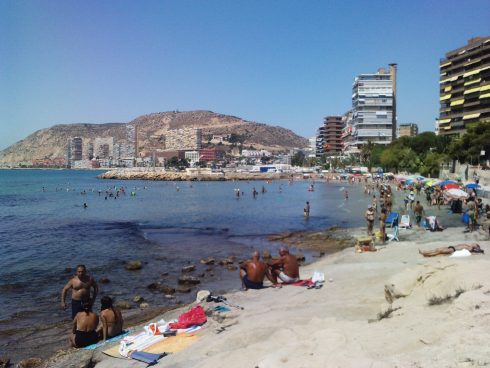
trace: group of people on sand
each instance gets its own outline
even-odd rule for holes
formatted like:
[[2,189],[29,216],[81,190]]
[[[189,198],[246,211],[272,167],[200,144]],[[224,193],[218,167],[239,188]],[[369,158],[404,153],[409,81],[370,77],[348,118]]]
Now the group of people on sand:
[[92,308],[98,293],[98,288],[97,284],[93,278],[87,274],[86,266],[81,264],[76,267],[76,273],[63,288],[61,294],[61,309],[67,310],[66,295],[71,289],[71,316],[73,320],[72,333],[69,338],[70,346],[78,348],[85,347],[118,335],[122,332],[123,326],[123,318],[120,310],[115,307],[112,300],[108,295],[101,298],[101,308],[100,317],[92,311]]
[[253,289],[260,289],[264,288],[264,279],[266,278],[272,283],[273,287],[280,287],[284,284],[291,284],[300,280],[299,275],[299,265],[295,256],[290,254],[288,247],[282,246],[279,250],[279,257],[266,262],[262,261],[258,251],[253,252],[250,260],[240,264],[240,278],[242,282],[242,290]]

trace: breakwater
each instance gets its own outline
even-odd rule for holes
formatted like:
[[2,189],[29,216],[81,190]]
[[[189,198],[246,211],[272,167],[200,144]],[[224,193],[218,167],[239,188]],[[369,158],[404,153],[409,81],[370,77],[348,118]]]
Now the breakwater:
[[103,179],[134,180],[176,181],[227,181],[270,180],[286,179],[291,176],[289,173],[272,173],[250,172],[222,171],[213,171],[209,170],[189,169],[185,171],[167,171],[160,168],[124,168],[122,169],[114,169],[99,175],[98,178]]

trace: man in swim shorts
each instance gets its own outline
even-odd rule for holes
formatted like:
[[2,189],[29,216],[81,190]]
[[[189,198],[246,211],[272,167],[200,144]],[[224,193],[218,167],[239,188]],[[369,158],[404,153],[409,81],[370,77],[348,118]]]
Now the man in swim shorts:
[[267,265],[260,260],[260,255],[258,251],[254,251],[250,260],[240,264],[240,277],[242,282],[242,286],[243,290],[252,289],[259,289],[263,288],[263,282],[265,275],[272,282]]
[[278,277],[283,283],[288,284],[293,283],[299,280],[299,266],[296,257],[290,254],[288,248],[284,246],[282,246],[279,251],[279,259],[269,262],[269,266],[271,269],[271,275],[273,284],[277,285]]
[[[72,308],[72,312],[71,314],[73,320],[77,314],[77,313],[83,310],[82,306],[83,302],[89,302],[92,306],[98,293],[98,287],[95,281],[91,276],[87,275],[86,266],[84,265],[78,265],[76,269],[76,273],[71,280],[70,279],[61,292],[61,309],[66,310],[67,306],[65,302],[65,298],[68,290],[72,290],[71,300]],[[93,289],[93,294],[91,297],[91,292]]]

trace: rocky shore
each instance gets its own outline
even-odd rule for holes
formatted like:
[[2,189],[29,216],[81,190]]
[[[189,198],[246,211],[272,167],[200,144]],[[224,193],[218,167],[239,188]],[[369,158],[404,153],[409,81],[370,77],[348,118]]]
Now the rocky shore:
[[216,172],[204,169],[200,170],[172,171],[166,171],[160,168],[153,169],[141,168],[126,168],[111,170],[98,176],[98,178],[103,179],[134,180],[176,181],[220,181],[263,180],[275,180],[288,178],[290,174],[280,173],[241,172],[229,171],[224,171]]

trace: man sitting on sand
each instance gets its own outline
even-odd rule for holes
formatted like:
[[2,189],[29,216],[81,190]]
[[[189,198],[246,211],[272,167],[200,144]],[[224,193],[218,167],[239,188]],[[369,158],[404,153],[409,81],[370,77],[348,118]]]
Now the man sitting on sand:
[[455,251],[460,250],[466,249],[472,253],[484,253],[484,252],[477,243],[472,243],[470,244],[460,244],[453,246],[438,248],[428,251],[421,251],[419,248],[419,253],[425,257],[429,257],[441,255],[452,255]]
[[282,246],[279,251],[280,258],[269,262],[269,265],[271,269],[271,275],[273,284],[276,286],[277,282],[278,277],[283,283],[288,284],[296,282],[299,280],[299,266],[296,257],[290,254],[287,247]]
[[260,260],[260,255],[258,251],[253,251],[251,258],[252,259],[240,264],[240,277],[242,281],[242,286],[243,290],[252,289],[259,289],[263,288],[263,282],[265,275],[272,282],[273,282],[266,264]]
[[[72,288],[71,302],[72,306],[72,313],[71,315],[72,319],[76,316],[78,312],[82,311],[82,303],[86,301],[93,305],[98,292],[98,287],[94,279],[86,273],[86,265],[78,265],[76,269],[76,274],[68,282],[62,290],[61,295],[61,308],[65,310],[67,307],[65,301],[66,293]],[[91,291],[93,288],[93,296],[91,296]]]

